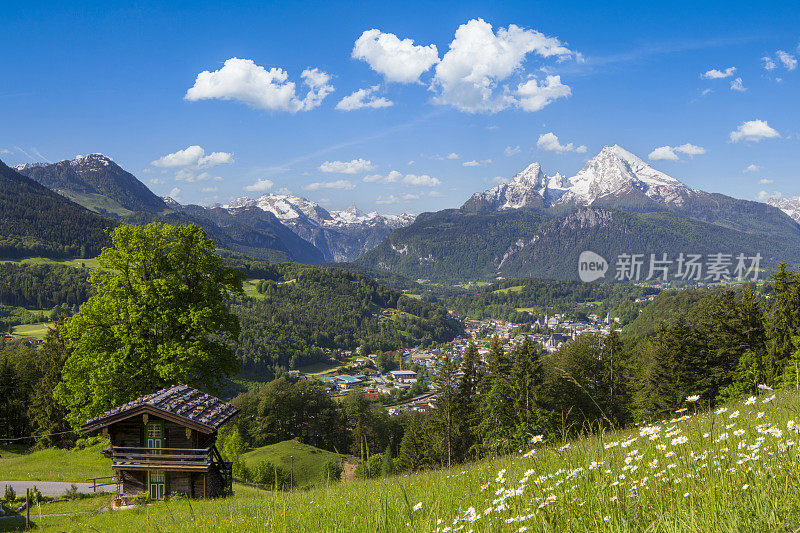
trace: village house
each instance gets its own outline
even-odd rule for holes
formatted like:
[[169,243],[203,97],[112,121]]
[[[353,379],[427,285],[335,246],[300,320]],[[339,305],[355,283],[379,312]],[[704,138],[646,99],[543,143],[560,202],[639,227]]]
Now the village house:
[[177,385],[142,397],[88,420],[80,430],[87,433],[99,430],[110,439],[111,445],[101,453],[112,460],[112,467],[119,480],[121,495],[130,495],[147,490],[153,500],[163,500],[169,494],[180,493],[191,498],[202,498],[218,496],[230,491],[232,486],[231,463],[223,460],[215,445],[218,429],[238,413],[238,408],[215,397],[184,385]]
[[355,387],[363,385],[365,380],[365,375],[358,375],[354,376],[345,374],[337,376],[331,379],[331,383],[337,388],[341,391],[347,391],[351,390]]
[[413,371],[409,370],[394,370],[390,372],[390,374],[394,382],[402,384],[411,384],[417,382],[417,373]]

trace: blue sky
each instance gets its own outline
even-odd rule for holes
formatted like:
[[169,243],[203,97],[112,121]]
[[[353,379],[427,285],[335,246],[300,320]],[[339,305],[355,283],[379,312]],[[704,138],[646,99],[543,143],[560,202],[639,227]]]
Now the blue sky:
[[637,2],[459,2],[385,4],[356,2],[238,3],[199,2],[49,3],[5,5],[0,45],[4,75],[0,88],[0,159],[9,164],[70,159],[77,154],[100,152],[111,157],[161,195],[175,193],[182,202],[206,203],[287,190],[337,209],[354,202],[364,210],[420,212],[458,206],[469,196],[539,160],[545,172],[572,175],[606,144],[619,144],[693,187],[750,199],[766,194],[800,195],[800,10],[795,2],[675,2],[655,4]]

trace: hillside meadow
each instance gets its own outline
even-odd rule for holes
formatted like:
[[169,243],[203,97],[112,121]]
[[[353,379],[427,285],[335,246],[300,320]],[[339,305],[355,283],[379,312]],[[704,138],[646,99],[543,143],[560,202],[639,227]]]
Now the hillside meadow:
[[797,392],[776,392],[764,389],[762,394],[699,415],[699,402],[688,401],[675,418],[621,432],[606,432],[563,443],[534,442],[519,454],[451,468],[396,477],[321,486],[307,491],[271,492],[236,485],[234,497],[209,501],[174,500],[127,511],[83,514],[70,517],[43,517],[35,521],[43,531],[357,531],[361,532],[388,531],[651,531],[655,532],[740,531],[793,531],[800,528],[800,474],[797,451],[800,396]]

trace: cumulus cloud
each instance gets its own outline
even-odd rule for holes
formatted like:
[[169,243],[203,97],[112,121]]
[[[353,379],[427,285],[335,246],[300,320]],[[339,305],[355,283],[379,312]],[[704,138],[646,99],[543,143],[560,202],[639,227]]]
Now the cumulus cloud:
[[296,93],[296,84],[288,79],[288,74],[284,69],[272,67],[268,70],[251,60],[233,57],[225,61],[223,67],[213,72],[204,71],[198,74],[194,85],[186,92],[185,99],[191,101],[210,99],[237,100],[253,108],[266,110],[294,112],[311,110],[319,106],[322,101],[335,88],[329,83],[330,75],[316,68],[303,70],[301,76],[309,91],[300,99]]
[[501,83],[519,70],[528,54],[534,53],[544,58],[554,57],[561,61],[572,58],[581,59],[580,55],[567,48],[556,37],[549,37],[537,31],[522,28],[512,24],[507,28],[499,28],[495,34],[491,25],[482,19],[472,19],[458,28],[447,52],[437,66],[431,88],[438,93],[433,99],[435,103],[452,106],[465,112],[497,112],[512,106],[518,106],[527,111],[537,111],[555,99],[569,94],[569,87],[562,84],[559,76],[550,76],[540,85],[533,79],[519,85],[514,92]]
[[168,194],[168,197],[172,198],[174,200],[178,201],[180,197],[181,193],[181,189],[178,187],[173,187]]
[[156,160],[151,162],[152,166],[163,168],[179,168],[183,167],[210,168],[222,164],[229,164],[234,162],[233,154],[225,152],[213,152],[207,155],[202,147],[197,145],[193,145],[181,150],[168,154]]
[[503,184],[508,182],[507,178],[502,176],[496,176],[492,178],[491,178],[490,182],[494,184]]
[[206,193],[210,193],[219,191],[217,187],[203,187],[205,188],[201,188],[201,192]]
[[761,58],[761,59],[763,63],[763,68],[768,71],[771,71],[777,68],[777,64],[775,62],[771,57],[766,56]]
[[761,185],[769,185],[774,183],[774,181],[773,179],[763,178],[761,179],[760,179],[758,183]]
[[175,173],[175,180],[180,181],[185,181],[191,183],[210,180],[221,181],[221,177],[213,175],[205,171],[197,173],[196,171],[192,169],[182,168]]
[[455,160],[460,158],[459,154],[453,152],[447,155],[446,158],[450,160]]
[[731,90],[739,92],[744,92],[747,90],[743,85],[742,79],[741,77],[737,77],[737,78],[730,82],[730,86]]
[[765,121],[756,119],[758,120],[746,121],[739,125],[737,130],[730,132],[729,137],[731,142],[747,141],[754,142],[759,142],[764,139],[775,138],[780,138],[780,134]]
[[757,172],[759,171],[761,167],[757,165],[753,164],[751,164],[745,168],[742,172],[743,173],[752,173]]
[[266,193],[268,191],[273,187],[274,183],[270,180],[265,178],[261,178],[254,183],[243,188],[249,192],[262,192]]
[[158,178],[150,178],[152,179],[148,180],[150,184],[157,185],[164,184],[166,183],[165,180]]
[[369,108],[374,109],[394,106],[393,102],[384,97],[377,97],[374,93],[379,89],[378,85],[365,89],[360,89],[345,97],[336,104],[336,109],[347,111]]
[[586,145],[575,146],[574,143],[570,142],[563,146],[559,141],[558,137],[554,133],[550,132],[545,134],[540,134],[540,135],[537,141],[537,147],[539,150],[559,153],[570,152],[585,153],[587,149]]
[[329,173],[354,174],[370,171],[375,169],[375,166],[368,160],[358,158],[347,162],[339,161],[326,161],[319,166],[318,169],[323,172]]
[[363,178],[362,181],[370,183],[374,182],[389,183],[394,183],[400,181],[404,175],[401,172],[394,170],[385,175],[377,174],[368,175]]
[[702,155],[706,153],[706,148],[688,143],[682,145],[673,147],[668,145],[656,148],[647,156],[651,160],[679,160],[680,158],[677,153],[682,153],[692,157],[696,155]]
[[701,78],[710,79],[720,79],[727,78],[733,75],[736,70],[736,67],[729,67],[723,70],[713,69],[709,70],[702,74],[701,73]]
[[400,197],[404,200],[416,200],[420,198],[420,194],[409,193],[405,193]]
[[679,160],[679,157],[670,146],[663,146],[654,149],[647,157],[651,160]]
[[402,179],[402,183],[405,185],[413,186],[434,187],[440,185],[441,181],[437,178],[426,175],[422,175],[406,174]]
[[386,197],[380,196],[376,199],[376,204],[382,205],[386,205],[396,203],[399,201],[398,197],[394,195],[390,195]]
[[462,163],[462,166],[467,167],[472,167],[485,166],[491,163],[493,161],[490,159],[486,159],[484,160],[475,160],[467,161]]
[[382,32],[376,28],[365,31],[356,41],[352,53],[352,57],[366,62],[372,70],[383,75],[387,82],[410,83],[417,82],[422,74],[439,61],[437,46],[432,44],[427,46],[415,45],[413,40],[407,38],[401,40],[395,34]]
[[571,88],[561,82],[560,76],[548,75],[541,85],[538,80],[533,78],[518,86],[516,93],[519,97],[518,104],[523,110],[531,112],[539,111],[556,99],[571,96]]
[[517,145],[518,146],[507,146],[504,151],[504,154],[508,157],[510,157],[517,154],[521,152],[521,148]]
[[771,193],[765,190],[760,190],[756,197],[758,201],[764,202],[771,199],[776,200],[782,198],[783,194],[781,192],[775,191]]
[[788,70],[794,70],[797,66],[797,59],[792,55],[782,50],[778,50],[776,53],[777,58],[780,60],[784,67]]
[[312,191],[319,190],[327,189],[344,190],[351,190],[355,189],[355,185],[348,180],[335,180],[337,181],[318,182],[314,182],[302,187],[306,190]]

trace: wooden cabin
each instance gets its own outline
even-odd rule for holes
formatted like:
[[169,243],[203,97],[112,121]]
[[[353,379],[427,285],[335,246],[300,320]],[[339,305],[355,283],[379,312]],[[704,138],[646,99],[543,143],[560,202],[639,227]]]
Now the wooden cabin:
[[112,459],[112,467],[120,482],[120,491],[122,496],[147,491],[153,500],[162,500],[170,494],[179,493],[191,498],[206,498],[223,494],[231,489],[232,481],[231,463],[224,462],[215,445],[218,429],[239,412],[238,408],[215,397],[184,385],[177,385],[134,400],[88,421],[81,429],[85,432],[100,431],[110,439],[112,445],[101,453]]

